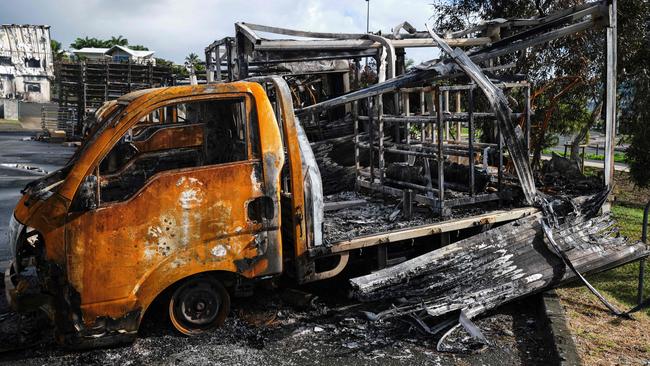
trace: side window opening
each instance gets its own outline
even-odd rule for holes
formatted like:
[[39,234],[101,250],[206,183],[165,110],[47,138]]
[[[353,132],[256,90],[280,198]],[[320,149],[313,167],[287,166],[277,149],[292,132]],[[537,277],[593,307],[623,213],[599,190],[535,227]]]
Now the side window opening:
[[[119,141],[101,162],[99,168],[99,202],[106,203],[122,201],[131,197],[151,179],[155,174],[169,170],[233,163],[249,160],[249,144],[252,152],[251,159],[259,156],[259,148],[256,115],[247,116],[245,98],[230,98],[225,99],[179,103],[159,108],[142,118],[137,125]],[[137,147],[147,146],[144,150]],[[249,123],[253,126],[249,132]],[[255,143],[249,142],[253,138]]]
[[201,116],[206,125],[205,146],[206,165],[219,164],[247,160],[247,146],[245,112],[245,104],[237,101],[226,102],[215,105],[199,105],[200,110],[196,111],[191,108],[188,111],[190,115],[196,113]]
[[41,86],[39,83],[29,82],[25,82],[25,88],[26,92],[35,92],[40,93],[41,91]]
[[33,58],[25,58],[24,62],[26,67],[35,68],[40,68],[41,66],[41,62],[39,59]]

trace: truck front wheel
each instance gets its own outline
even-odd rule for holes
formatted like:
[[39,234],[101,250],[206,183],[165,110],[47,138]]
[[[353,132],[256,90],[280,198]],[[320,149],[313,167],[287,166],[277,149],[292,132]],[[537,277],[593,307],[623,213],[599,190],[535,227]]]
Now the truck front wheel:
[[178,287],[171,296],[169,303],[169,314],[172,325],[180,332],[186,335],[196,335],[215,328],[223,324],[229,312],[230,306],[230,298],[228,293],[222,284],[214,278],[207,276],[199,276],[187,280]]

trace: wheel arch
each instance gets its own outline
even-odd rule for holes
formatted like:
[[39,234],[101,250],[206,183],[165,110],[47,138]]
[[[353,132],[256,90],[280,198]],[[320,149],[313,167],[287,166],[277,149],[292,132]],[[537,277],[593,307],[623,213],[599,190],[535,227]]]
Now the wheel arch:
[[[147,280],[143,282],[135,292],[139,307],[141,308],[140,322],[143,320],[146,314],[150,310],[151,305],[162,300],[169,295],[179,286],[183,283],[199,276],[210,276],[220,281],[228,290],[235,284],[237,280],[244,278],[241,274],[233,271],[218,269],[213,269],[193,270],[187,269],[183,270],[179,266],[178,270],[168,275],[165,275],[161,278],[157,276],[149,276]],[[151,282],[158,283],[154,286]]]

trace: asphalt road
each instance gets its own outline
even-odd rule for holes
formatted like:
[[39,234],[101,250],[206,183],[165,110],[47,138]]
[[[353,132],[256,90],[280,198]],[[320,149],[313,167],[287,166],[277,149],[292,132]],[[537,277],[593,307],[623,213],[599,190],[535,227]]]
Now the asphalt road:
[[10,256],[8,244],[8,225],[15,206],[21,196],[20,191],[28,182],[46,173],[61,168],[74,152],[75,148],[65,147],[60,144],[35,141],[29,139],[35,136],[35,132],[22,131],[14,132],[0,132],[0,270],[4,271],[8,263]]

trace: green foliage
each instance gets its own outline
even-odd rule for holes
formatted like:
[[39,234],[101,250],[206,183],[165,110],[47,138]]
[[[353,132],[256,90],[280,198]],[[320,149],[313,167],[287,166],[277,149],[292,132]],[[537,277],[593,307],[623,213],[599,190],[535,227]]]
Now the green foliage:
[[125,38],[121,35],[117,36],[118,37],[113,36],[109,39],[100,39],[93,37],[91,38],[87,36],[83,38],[76,38],[74,42],[70,44],[70,47],[74,49],[79,49],[87,47],[92,48],[110,48],[116,45],[128,47],[134,50],[148,50],[148,48],[142,45],[134,45],[130,46],[127,38]]
[[146,51],[150,50],[146,47],[142,45],[128,45],[129,48],[133,50]]
[[[553,109],[549,128],[551,133],[572,134],[593,121],[597,127],[603,124],[589,119],[589,112],[604,99],[605,91],[605,68],[606,46],[605,33],[602,28],[594,28],[578,34],[556,40],[530,49],[526,52],[502,57],[500,63],[517,62],[515,72],[526,75],[535,90],[555,79],[565,76],[576,76],[581,78],[581,83],[562,97],[558,106],[553,108],[552,98],[567,84],[554,85],[543,93],[535,102],[536,112],[533,117],[533,126],[539,125],[548,109]],[[631,135],[630,146],[627,154],[628,162],[631,166],[631,177],[638,185],[645,186],[650,185],[650,104],[650,2],[645,0],[618,1],[618,72],[620,103],[620,128]],[[511,1],[491,0],[434,0],[434,24],[438,32],[466,29],[483,19],[528,17],[547,15],[554,11],[585,3],[585,0],[515,0]]]
[[205,71],[205,65],[201,60],[198,55],[194,53],[190,53],[185,59],[185,65],[188,66],[193,66],[196,73],[206,72]]
[[[585,160],[597,160],[604,161],[604,155],[600,154],[590,153],[585,153]],[[618,153],[618,152],[614,154],[614,161],[620,163],[625,163],[628,159],[625,153]],[[546,155],[550,155],[554,153],[560,156],[564,157],[568,157],[569,153],[568,152],[566,156],[563,152],[553,150],[549,148],[546,148],[541,152]]]
[[50,43],[51,49],[54,61],[59,61],[63,59],[65,57],[64,52],[62,48],[62,44],[59,42],[51,38]]
[[621,84],[620,117],[621,129],[630,134],[630,145],[627,151],[628,162],[630,166],[630,174],[635,183],[642,187],[650,186],[650,49],[648,45],[650,41],[650,1],[631,1],[619,2],[619,12],[625,15],[619,17],[621,24],[627,32],[632,32],[630,37],[622,36],[619,29],[619,67],[623,69],[619,76],[619,80]]

